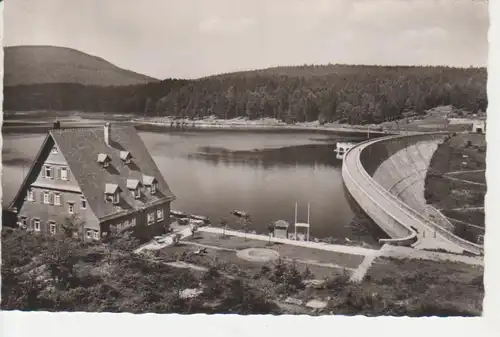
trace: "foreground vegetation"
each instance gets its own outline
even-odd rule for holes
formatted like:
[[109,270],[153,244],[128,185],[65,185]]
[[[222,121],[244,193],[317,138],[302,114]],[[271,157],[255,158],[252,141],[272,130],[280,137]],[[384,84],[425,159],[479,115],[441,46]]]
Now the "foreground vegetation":
[[[188,251],[178,259],[207,266],[196,270],[174,268],[165,264],[161,253],[141,255],[135,255],[129,252],[139,243],[129,238],[117,239],[103,243],[85,243],[62,236],[44,237],[18,230],[4,229],[2,233],[2,310],[90,311],[126,312],[139,313],[151,312],[160,313],[222,313],[257,314],[311,313],[310,309],[297,305],[286,304],[288,297],[305,300],[319,298],[328,304],[320,313],[379,315],[407,315],[411,316],[434,315],[461,315],[468,316],[481,315],[483,293],[482,268],[455,263],[442,263],[426,261],[415,261],[377,260],[361,284],[350,284],[348,274],[344,272],[323,280],[319,286],[309,287],[306,280],[315,278],[314,272],[306,268],[300,271],[294,263],[289,263],[279,260],[268,265],[254,266],[214,259],[203,259]],[[199,289],[199,295],[191,298],[182,295],[186,289]]]
[[175,116],[185,118],[212,116],[225,119],[244,117],[252,119],[270,117],[291,123],[308,121],[333,122],[356,124],[378,123],[399,119],[408,114],[423,114],[425,110],[444,105],[451,105],[456,108],[474,112],[480,110],[485,111],[487,106],[486,87],[486,68],[463,69],[443,67],[361,66],[340,65],[306,66],[297,67],[282,67],[214,76],[196,80],[184,80],[168,79],[160,82],[141,85],[114,87],[87,86],[73,83],[39,84],[8,86],[4,88],[4,110],[20,111],[33,110],[98,111],[139,114],[149,116]]

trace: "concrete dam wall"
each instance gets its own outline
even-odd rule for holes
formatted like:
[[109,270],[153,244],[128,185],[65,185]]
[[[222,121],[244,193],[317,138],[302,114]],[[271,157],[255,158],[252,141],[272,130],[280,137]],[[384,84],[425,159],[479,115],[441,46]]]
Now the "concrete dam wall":
[[400,136],[390,136],[360,143],[349,150],[344,157],[342,172],[344,182],[351,195],[376,224],[388,234],[391,239],[380,241],[400,245],[411,246],[421,249],[440,249],[460,253],[466,251],[481,255],[483,251],[482,247],[462,239],[452,234],[452,225],[442,214],[433,207],[426,204],[424,195],[426,174],[432,157],[437,148],[447,135],[442,133]]
[[447,135],[439,134],[425,135],[389,138],[383,141],[374,143],[362,150],[360,156],[361,163],[369,175],[383,188],[419,213],[430,217],[437,221],[448,230],[452,229],[451,224],[443,217],[436,213],[433,207],[427,207],[424,195],[425,185],[425,179],[432,157],[438,146],[444,139]]

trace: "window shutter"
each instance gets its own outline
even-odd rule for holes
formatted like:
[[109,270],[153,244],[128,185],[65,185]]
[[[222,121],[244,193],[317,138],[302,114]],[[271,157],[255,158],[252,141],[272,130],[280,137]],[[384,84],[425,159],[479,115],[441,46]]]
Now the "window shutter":
[[45,166],[42,166],[42,177],[45,178]]
[[32,193],[33,201],[32,199],[33,202],[36,201],[36,194],[33,190]]
[[41,203],[44,203],[44,194],[43,190],[40,194],[40,199]]
[[63,199],[63,195],[62,192],[59,196],[60,204],[63,205],[64,205]]
[[54,171],[55,171],[53,167],[50,168],[51,172],[51,176],[53,180],[54,178],[54,173],[55,175]]
[[60,171],[61,169],[57,167],[54,170],[54,179],[59,179],[60,177]]
[[54,203],[54,195],[55,194],[51,193],[49,195],[49,203],[53,205]]

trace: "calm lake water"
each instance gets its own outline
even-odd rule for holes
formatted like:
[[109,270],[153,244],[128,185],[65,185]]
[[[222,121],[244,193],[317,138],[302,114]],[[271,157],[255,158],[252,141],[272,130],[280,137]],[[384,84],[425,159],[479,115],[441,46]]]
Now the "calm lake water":
[[[366,237],[361,237],[358,230],[349,225],[355,214],[347,201],[341,175],[341,161],[337,160],[333,151],[337,141],[346,140],[339,136],[310,132],[274,132],[211,131],[187,131],[139,132],[142,138],[177,198],[171,209],[207,216],[216,224],[221,217],[227,217],[231,228],[239,229],[237,219],[229,214],[236,209],[250,213],[252,217],[252,229],[264,233],[269,222],[280,219],[293,223],[295,202],[299,205],[299,221],[307,222],[307,204],[311,203],[311,236],[321,238],[328,237],[361,239],[371,241]],[[5,133],[3,143],[3,168],[2,185],[4,206],[11,201],[43,139],[44,134],[14,133]]]

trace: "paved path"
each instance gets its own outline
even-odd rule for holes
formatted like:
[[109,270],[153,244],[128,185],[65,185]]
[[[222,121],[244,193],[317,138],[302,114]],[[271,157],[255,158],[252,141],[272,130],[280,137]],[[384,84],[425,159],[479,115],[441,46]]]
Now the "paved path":
[[398,259],[418,259],[438,261],[448,261],[465,263],[467,264],[484,266],[484,261],[480,258],[454,254],[438,252],[427,251],[414,249],[409,247],[405,247],[388,245],[384,245],[380,252],[380,257],[390,257]]
[[482,186],[486,187],[487,185],[485,183],[481,183],[473,181],[467,180],[451,177],[445,174],[441,176],[442,177],[449,180],[461,182],[469,184]]
[[184,229],[162,236],[161,242],[162,241],[164,242],[160,243],[156,241],[158,240],[153,240],[141,246],[135,250],[134,249],[134,253],[139,253],[144,250],[158,250],[164,248],[173,244],[173,237],[177,234],[181,234],[181,240],[191,235],[191,231],[190,228],[184,228]]
[[480,229],[485,230],[485,228],[484,226],[480,226],[468,223],[464,221],[457,219],[456,219],[452,217],[446,217],[449,219],[462,224],[468,226]]
[[449,175],[456,175],[464,173],[470,173],[485,172],[485,169],[481,169],[477,170],[470,170],[456,171],[452,171],[444,173],[444,174]]
[[466,211],[473,210],[471,211],[478,210],[484,210],[484,206],[480,206],[482,207],[463,207],[455,208],[447,209],[449,208],[444,209],[440,209],[441,211],[444,210],[461,211]]
[[355,269],[353,274],[351,276],[350,280],[353,282],[357,282],[357,283],[362,281],[368,270],[370,268],[374,261],[378,256],[373,255],[371,256],[366,256],[362,263]]

